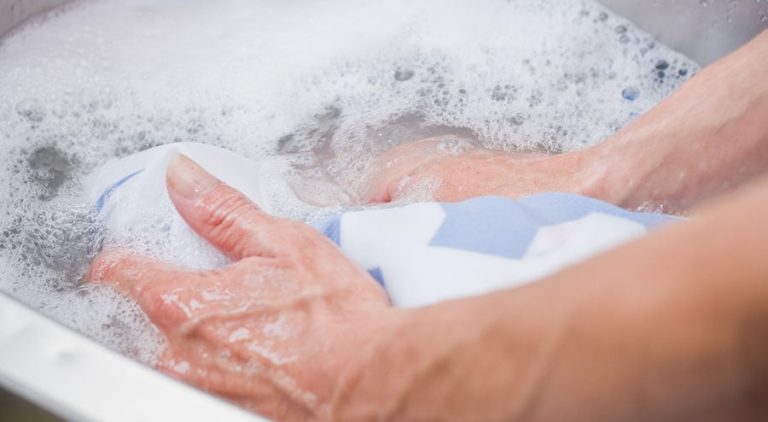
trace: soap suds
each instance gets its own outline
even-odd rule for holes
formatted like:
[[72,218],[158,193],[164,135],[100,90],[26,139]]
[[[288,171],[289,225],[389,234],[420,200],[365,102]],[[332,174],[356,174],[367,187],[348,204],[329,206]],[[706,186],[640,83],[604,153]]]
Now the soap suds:
[[[174,141],[202,142],[224,147],[254,159],[270,156],[283,157],[289,170],[286,174],[304,200],[340,207],[355,203],[361,175],[379,153],[401,143],[430,136],[453,137],[444,146],[449,149],[469,143],[502,150],[572,151],[599,142],[660,101],[698,71],[696,64],[653,40],[629,22],[586,0],[449,0],[330,0],[325,2],[164,0],[92,0],[79,2],[17,31],[0,43],[0,156],[5,161],[0,173],[0,289],[113,348],[149,362],[160,344],[155,331],[136,307],[107,289],[82,284],[80,277],[102,242],[98,223],[78,184],[85,174],[110,159]],[[305,219],[317,210],[276,186],[269,194],[281,215]],[[157,238],[136,233],[139,242],[156,242]]]

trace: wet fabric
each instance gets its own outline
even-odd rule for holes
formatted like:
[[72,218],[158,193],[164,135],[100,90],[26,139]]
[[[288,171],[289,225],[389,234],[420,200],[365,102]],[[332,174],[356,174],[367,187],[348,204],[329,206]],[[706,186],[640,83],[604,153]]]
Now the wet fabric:
[[[544,193],[517,200],[500,197],[481,197],[458,203],[421,203],[345,212],[312,224],[338,245],[345,255],[366,270],[386,289],[394,305],[408,307],[425,305],[448,299],[480,294],[530,282],[639,236],[676,218],[660,214],[632,212],[588,197],[564,193]],[[103,221],[108,242],[139,237],[144,252],[170,262],[195,268],[213,268],[229,262],[189,228],[171,205],[165,186],[165,173],[168,162],[179,153],[187,155],[219,178],[242,192],[268,213],[272,208],[262,186],[264,179],[272,176],[263,172],[271,163],[253,161],[225,150],[207,145],[183,143],[158,147],[109,163],[93,173],[86,183],[95,211]]]
[[661,214],[631,212],[588,197],[563,193],[544,193],[517,200],[499,197],[481,197],[458,203],[422,203],[392,208],[349,212],[320,223],[317,227],[338,244],[345,254],[368,271],[388,292],[393,303],[398,306],[415,306],[517,286],[540,278],[639,236],[676,218]]

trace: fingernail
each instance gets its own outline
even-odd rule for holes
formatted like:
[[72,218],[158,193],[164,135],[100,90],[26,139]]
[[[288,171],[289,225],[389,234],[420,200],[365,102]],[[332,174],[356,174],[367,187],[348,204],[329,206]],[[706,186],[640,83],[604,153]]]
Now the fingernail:
[[167,170],[167,181],[168,189],[177,195],[188,200],[195,200],[200,198],[213,190],[220,182],[217,178],[213,176],[188,157],[182,154],[178,154],[169,164]]

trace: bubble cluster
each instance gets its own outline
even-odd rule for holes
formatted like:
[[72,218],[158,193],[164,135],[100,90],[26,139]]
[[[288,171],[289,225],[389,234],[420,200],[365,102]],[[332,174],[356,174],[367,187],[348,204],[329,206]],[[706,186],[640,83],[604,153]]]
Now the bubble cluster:
[[[626,20],[587,0],[392,0],[386,1],[334,0],[319,2],[164,0],[96,0],[79,2],[19,29],[0,44],[0,198],[0,289],[123,352],[149,360],[156,340],[152,327],[134,307],[106,289],[86,286],[80,280],[87,263],[102,243],[99,226],[79,186],[84,174],[110,159],[177,140],[220,145],[252,158],[282,156],[300,199],[339,207],[353,202],[364,172],[378,154],[401,143],[432,136],[446,136],[440,148],[455,154],[469,144],[504,150],[573,151],[599,142],[663,99],[699,70],[695,63],[655,41]],[[276,183],[271,197],[282,215],[307,219],[314,210]],[[133,245],[156,241],[137,232]]]

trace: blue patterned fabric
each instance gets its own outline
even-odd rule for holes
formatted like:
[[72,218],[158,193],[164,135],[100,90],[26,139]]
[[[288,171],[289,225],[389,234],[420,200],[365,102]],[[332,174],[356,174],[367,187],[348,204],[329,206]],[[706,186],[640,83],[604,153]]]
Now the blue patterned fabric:
[[415,204],[399,207],[349,212],[318,223],[316,227],[339,246],[345,254],[369,271],[373,278],[385,287],[396,305],[419,306],[450,298],[482,293],[501,288],[511,287],[543,277],[567,265],[577,262],[678,218],[662,214],[631,212],[601,201],[579,195],[560,193],[544,193],[517,200],[499,197],[481,197],[459,203],[442,204],[432,203]]

